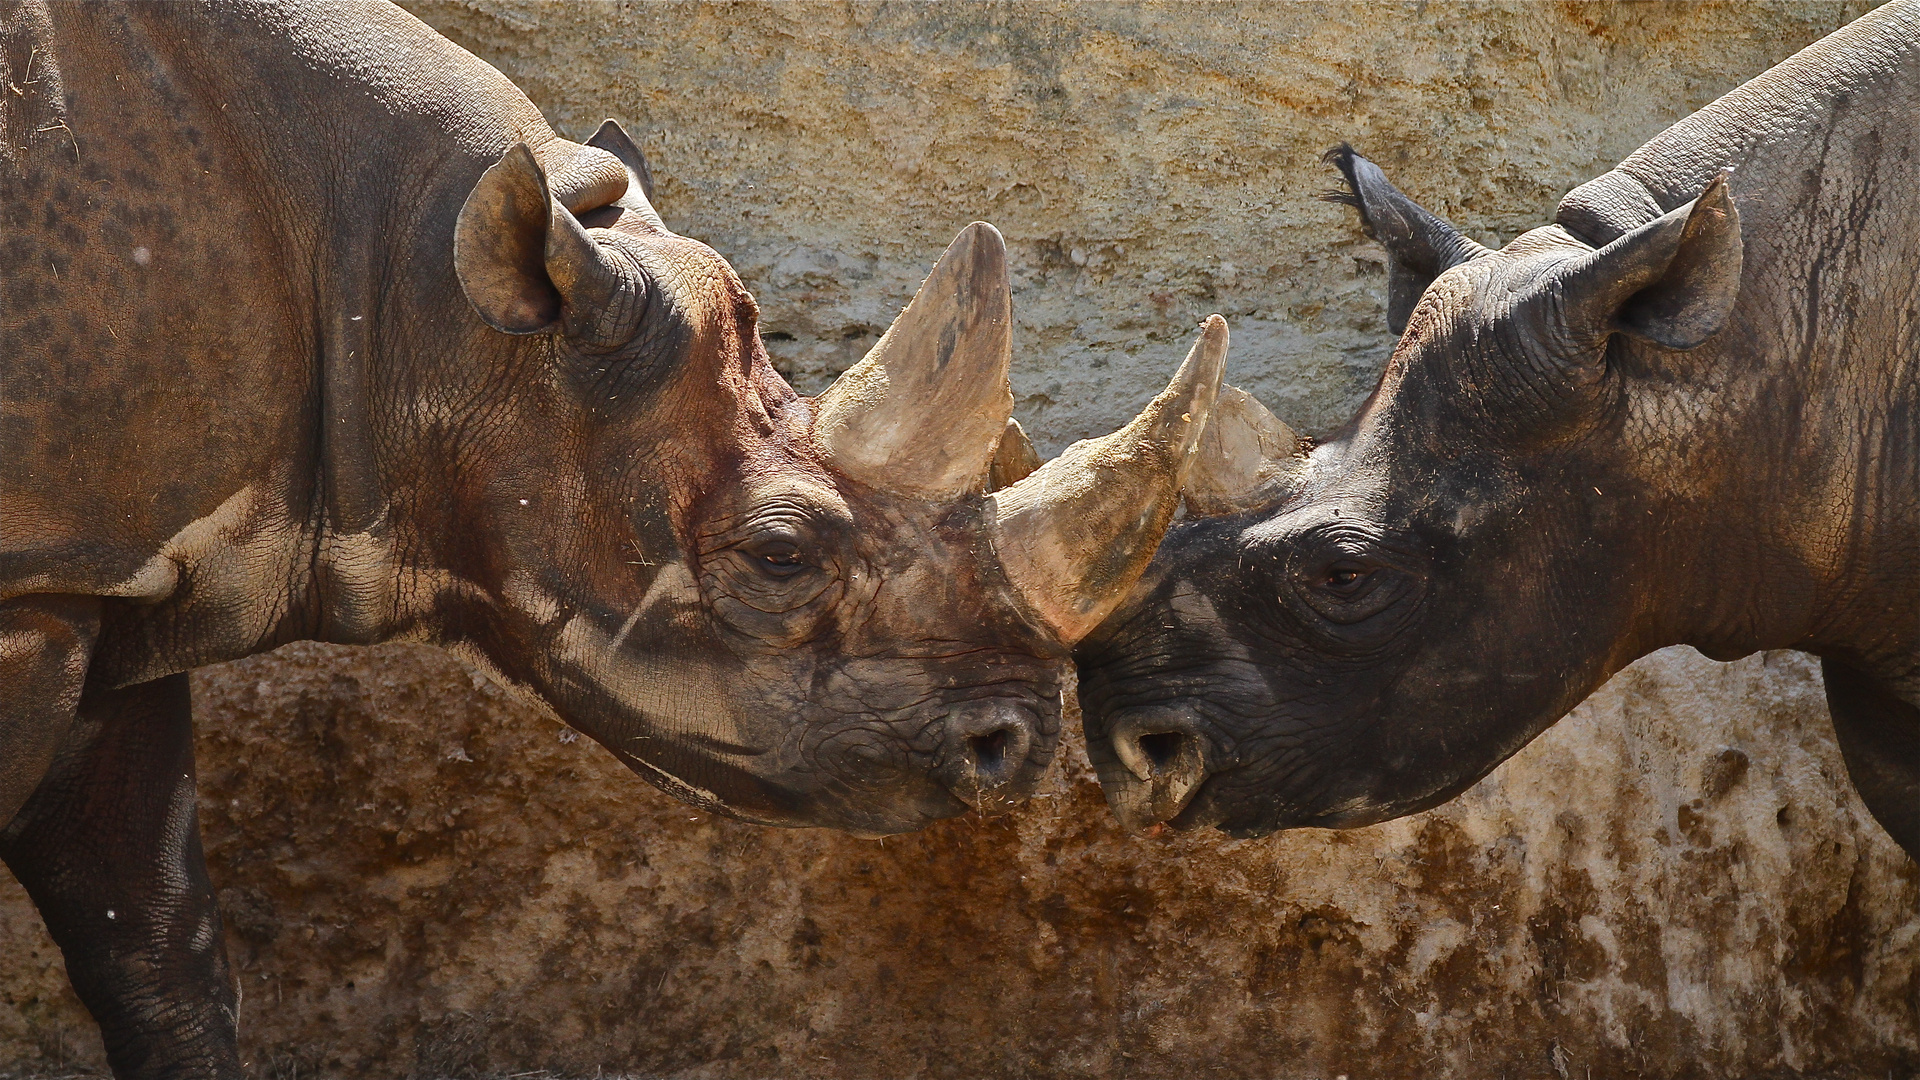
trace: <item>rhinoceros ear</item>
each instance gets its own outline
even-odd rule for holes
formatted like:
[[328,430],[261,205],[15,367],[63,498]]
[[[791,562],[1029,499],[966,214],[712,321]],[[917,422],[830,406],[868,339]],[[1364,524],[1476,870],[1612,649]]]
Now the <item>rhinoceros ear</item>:
[[607,118],[585,144],[611,153],[622,163],[638,183],[641,196],[651,205],[653,197],[654,184],[649,165],[642,151],[615,119]]
[[[454,238],[454,265],[464,292],[484,321],[499,331],[524,335],[559,327],[564,317],[569,329],[591,327],[622,290],[634,287],[629,271],[614,261],[591,237],[549,187],[547,174],[525,143],[515,145],[479,179],[459,213]],[[564,194],[583,204],[606,205],[606,198],[618,198],[625,179],[594,167],[612,160],[594,150],[594,160],[571,162],[563,178],[571,180]]]
[[1344,143],[1326,152],[1324,160],[1340,169],[1347,187],[1323,194],[1321,198],[1358,209],[1366,235],[1381,242],[1389,255],[1388,320],[1393,334],[1403,332],[1413,309],[1429,284],[1446,269],[1487,253],[1486,248],[1460,234],[1449,222],[1418,205],[1390,183],[1380,169]]
[[1003,239],[991,225],[976,222],[963,230],[939,260],[909,304],[869,353],[815,400],[814,436],[825,457],[840,471],[867,486],[935,501],[983,490],[990,461],[1013,409],[1010,385],[1011,299]]
[[988,496],[992,547],[1007,577],[1034,613],[1067,645],[1078,641],[1096,626],[1127,596],[1148,564],[1170,522],[1218,391],[1229,339],[1226,322],[1216,314],[1210,317],[1172,382],[1125,428],[1101,438],[1078,442],[1022,480]]
[[1597,339],[1615,331],[1675,350],[1694,349],[1722,329],[1738,297],[1743,264],[1743,244],[1739,219],[1724,174],[1712,180],[1697,199],[1631,231],[1574,263],[1557,279],[1567,317],[1586,320],[1586,329]]
[[618,203],[623,208],[639,212],[660,226],[660,221],[654,206],[654,183],[649,164],[641,150],[616,120],[608,118],[584,145],[611,153],[628,171],[633,182]]
[[1223,384],[1183,488],[1188,512],[1198,517],[1229,514],[1274,502],[1295,490],[1306,471],[1306,443],[1248,392]]
[[466,295],[488,325],[510,334],[534,333],[550,326],[559,318],[561,299],[544,269],[550,198],[543,171],[526,144],[515,144],[500,161],[486,171],[467,198],[457,221],[454,245],[454,266]]

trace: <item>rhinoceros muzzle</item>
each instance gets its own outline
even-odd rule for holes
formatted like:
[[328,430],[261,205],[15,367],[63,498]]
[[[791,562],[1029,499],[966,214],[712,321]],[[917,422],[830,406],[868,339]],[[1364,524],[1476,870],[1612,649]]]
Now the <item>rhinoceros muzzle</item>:
[[1038,714],[1029,705],[1005,698],[956,704],[944,720],[940,761],[934,777],[958,798],[982,814],[1002,813],[1028,797],[1052,756],[1052,741]]

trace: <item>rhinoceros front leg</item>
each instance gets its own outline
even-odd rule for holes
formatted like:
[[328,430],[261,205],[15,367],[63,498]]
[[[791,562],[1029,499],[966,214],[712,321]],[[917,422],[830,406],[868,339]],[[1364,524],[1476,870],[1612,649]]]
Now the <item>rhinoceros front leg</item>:
[[94,598],[66,596],[27,596],[0,603],[0,824],[11,819],[39,784],[73,723],[98,629],[99,602]]
[[39,787],[0,836],[0,856],[26,887],[65,957],[70,981],[99,1024],[116,1078],[241,1078],[237,1046],[237,996],[198,833],[188,678],[179,674],[121,690],[85,693],[70,732]]
[[1911,856],[1920,860],[1920,708],[1895,694],[1883,682],[1830,659],[1823,659],[1822,670],[1836,735],[1853,784],[1873,816]]

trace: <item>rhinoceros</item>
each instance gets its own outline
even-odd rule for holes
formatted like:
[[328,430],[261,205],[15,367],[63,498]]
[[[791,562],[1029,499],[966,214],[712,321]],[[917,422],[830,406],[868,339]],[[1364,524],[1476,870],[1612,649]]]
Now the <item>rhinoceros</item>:
[[650,171],[632,140],[611,120],[583,144],[559,138],[508,80],[395,7],[291,3],[0,5],[0,801],[0,853],[38,905],[120,1076],[237,1076],[235,993],[197,834],[187,670],[300,640],[437,642],[546,703],[649,780],[691,803],[750,821],[884,834],[1021,799],[1052,755],[1071,645],[1125,597],[1173,513],[1219,380],[1227,330],[1213,318],[1170,386],[1129,426],[1037,468],[1010,414],[1011,305],[1004,241],[989,225],[966,226],[871,353],[817,399],[796,396],[761,347],[754,298],[714,250],[669,231],[649,201]]
[[1920,852],[1920,4],[1882,6],[1717,100],[1565,196],[1552,222],[1489,251],[1398,191],[1375,165],[1344,147],[1332,153],[1364,225],[1389,254],[1388,316],[1400,337],[1376,389],[1347,426],[1312,446],[1245,393],[1224,387],[1190,483],[1189,518],[1174,526],[1133,596],[1077,650],[1088,745],[1112,807],[1129,826],[1215,827],[1240,837],[1300,826],[1353,827],[1433,807],[1477,781],[1638,656],[1681,643],[1723,660],[1773,648],[1818,654],[1839,742],[1853,783],[1875,817],[1911,854]]

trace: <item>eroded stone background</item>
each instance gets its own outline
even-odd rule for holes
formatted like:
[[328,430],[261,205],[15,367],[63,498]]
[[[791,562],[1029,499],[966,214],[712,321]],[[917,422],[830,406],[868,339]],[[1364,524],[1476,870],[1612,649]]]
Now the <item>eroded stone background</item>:
[[[1782,652],[1721,666],[1679,649],[1641,662],[1454,805],[1400,823],[1236,842],[1205,834],[1145,842],[1116,833],[1074,741],[1033,806],[1005,820],[956,822],[881,843],[739,825],[680,808],[538,711],[422,646],[353,650],[306,645],[199,674],[203,814],[246,998],[244,1031],[256,1075],[277,1078],[623,1073],[696,1077],[1588,1077],[1888,1076],[1920,1068],[1920,877],[1847,790],[1811,662]],[[607,114],[624,120],[652,158],[665,219],[731,258],[762,303],[772,352],[807,391],[862,354],[959,226],[980,217],[1002,227],[1015,260],[1019,412],[1046,451],[1121,422],[1164,381],[1199,316],[1220,310],[1234,323],[1233,377],[1308,431],[1333,427],[1368,388],[1385,353],[1380,256],[1339,208],[1312,199],[1330,183],[1318,153],[1348,138],[1477,238],[1496,243],[1547,217],[1559,196],[1686,112],[1863,10],[1860,4],[1003,5],[558,5],[420,1],[415,12],[519,81],[564,134],[582,138]],[[99,1047],[30,908],[10,880],[0,884],[0,1067],[43,1073],[98,1065]]]

